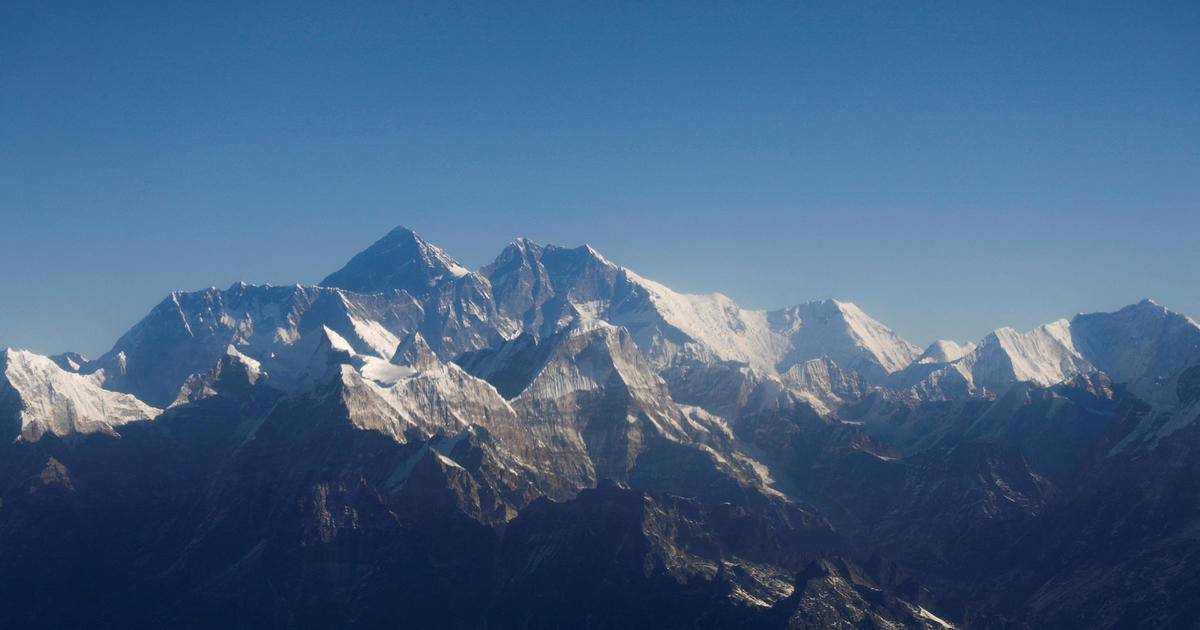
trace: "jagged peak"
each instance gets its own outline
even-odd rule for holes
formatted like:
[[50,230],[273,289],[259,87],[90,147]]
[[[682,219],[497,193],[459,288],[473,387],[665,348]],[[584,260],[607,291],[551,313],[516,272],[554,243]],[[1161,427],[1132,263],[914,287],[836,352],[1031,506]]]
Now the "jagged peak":
[[531,239],[522,236],[515,239],[509,244],[509,247],[514,247],[523,250],[540,249],[543,247]]
[[534,265],[541,257],[545,248],[526,237],[519,237],[508,244],[501,252],[492,263],[485,266],[479,273],[485,277],[489,277],[497,270],[510,265],[518,261],[522,265]]

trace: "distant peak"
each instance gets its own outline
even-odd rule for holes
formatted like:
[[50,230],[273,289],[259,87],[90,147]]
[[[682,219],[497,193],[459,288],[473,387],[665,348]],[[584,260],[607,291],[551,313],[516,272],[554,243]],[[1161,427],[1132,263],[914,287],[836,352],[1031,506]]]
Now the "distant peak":
[[[1150,314],[1167,313],[1170,311],[1151,298],[1145,298],[1136,303],[1130,304],[1120,309],[1117,313],[1143,313]],[[1096,315],[1094,314],[1084,314],[1087,315]]]
[[976,345],[972,343],[961,344],[951,340],[936,340],[928,346],[916,361],[918,363],[949,363],[957,360],[976,349]]
[[381,240],[389,240],[406,239],[410,240],[423,241],[416,233],[415,231],[408,227],[403,225],[398,225],[387,233]]
[[845,313],[865,314],[855,303],[836,299],[829,299],[828,303]]
[[844,317],[850,314],[863,312],[852,303],[839,301],[834,299],[815,299],[783,309],[797,316],[806,317],[823,316],[821,317],[835,316]]
[[1136,303],[1127,305],[1114,312],[1101,312],[1079,313],[1071,321],[1072,325],[1085,325],[1089,322],[1109,320],[1127,320],[1131,318],[1136,320],[1155,321],[1174,318],[1190,319],[1183,315],[1172,311],[1150,298],[1146,298]]
[[553,245],[547,245],[544,249],[544,254],[553,254],[557,259],[571,261],[576,264],[581,264],[587,266],[591,265],[613,269],[622,268],[607,259],[596,249],[590,245],[586,244],[575,247],[565,247]]
[[469,271],[441,249],[427,242],[407,227],[399,226],[351,259],[343,268],[324,279],[320,284],[363,293],[369,293],[393,290],[405,290],[411,293],[421,293],[447,279],[465,276]]
[[542,252],[543,247],[531,239],[524,237],[520,237],[510,242],[505,251],[523,257],[532,256],[536,257]]
[[412,367],[419,370],[427,370],[435,368],[441,363],[429,346],[422,335],[414,331],[399,343],[390,361],[392,364]]
[[578,249],[603,263],[610,265],[614,264],[607,259],[597,250],[589,244],[585,244]]

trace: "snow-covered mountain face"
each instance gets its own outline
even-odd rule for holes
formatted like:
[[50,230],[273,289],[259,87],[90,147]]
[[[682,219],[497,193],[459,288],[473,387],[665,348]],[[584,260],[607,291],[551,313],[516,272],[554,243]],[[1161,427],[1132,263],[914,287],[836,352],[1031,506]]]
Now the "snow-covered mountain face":
[[836,301],[814,302],[775,312],[745,310],[723,295],[682,295],[610,262],[590,247],[570,249],[518,240],[478,273],[468,271],[446,253],[399,227],[316,286],[275,287],[237,284],[227,289],[171,294],[100,359],[75,367],[79,372],[101,374],[104,388],[132,394],[160,408],[171,404],[188,378],[211,370],[230,346],[259,364],[273,386],[290,392],[306,382],[308,344],[301,340],[329,329],[344,339],[357,354],[390,360],[400,341],[418,333],[443,362],[465,353],[496,347],[523,334],[545,340],[578,323],[596,321],[627,329],[647,361],[657,370],[680,364],[744,363],[768,378],[779,378],[792,367],[814,359],[828,359],[876,384],[917,357],[918,350],[851,304]]
[[397,290],[420,296],[437,287],[468,275],[470,272],[442,250],[426,242],[406,227],[398,227],[365,250],[352,258],[345,267],[327,276],[320,284],[324,286],[338,287],[359,293],[378,293]]
[[237,284],[228,289],[173,293],[95,362],[69,353],[53,359],[64,372],[78,372],[102,390],[130,394],[151,409],[169,407],[188,382],[209,373],[231,350],[256,367],[274,389],[295,394],[307,390],[330,368],[314,355],[333,334],[357,360],[350,368],[359,372],[378,362],[390,362],[403,343],[416,341],[439,366],[458,360],[478,362],[482,352],[503,366],[487,368],[492,383],[505,398],[515,397],[536,376],[535,367],[545,359],[518,348],[543,346],[567,331],[602,324],[626,330],[652,371],[663,374],[680,392],[691,386],[670,376],[705,366],[709,379],[719,372],[733,383],[751,379],[761,391],[765,382],[791,395],[778,400],[804,400],[825,414],[878,390],[894,390],[921,400],[994,395],[1021,381],[1049,386],[1097,371],[1155,401],[1169,405],[1174,399],[1173,377],[1200,359],[1200,329],[1193,320],[1148,301],[1111,313],[1090,314],[1053,322],[1024,333],[1003,327],[976,344],[939,340],[923,352],[851,303],[832,300],[806,303],[770,312],[744,309],[723,294],[683,295],[611,262],[590,247],[565,248],[518,239],[479,272],[471,272],[445,252],[403,227],[395,229],[317,285],[280,287]]
[[[915,583],[926,579],[948,598],[1038,627],[1115,626],[1151,598],[1168,621],[1186,618],[1200,560],[1169,546],[1197,532],[1194,483],[1200,462],[1200,325],[1152,302],[1051,322],[1024,333],[1003,327],[976,343],[936,342],[922,351],[851,303],[827,299],[770,311],[744,309],[726,295],[684,295],[607,260],[590,246],[568,248],[516,240],[490,264],[473,272],[407,229],[397,228],[315,286],[247,285],[172,293],[95,361],[70,352],[50,358],[12,349],[0,354],[0,547],[0,574],[75,575],[69,558],[90,558],[173,596],[146,610],[144,628],[193,612],[255,592],[285,608],[278,625],[339,625],[341,615],[369,626],[432,610],[418,625],[477,627],[504,611],[512,627],[591,625],[663,627],[779,627],[871,623],[880,627],[988,627]],[[1086,565],[1049,562],[1056,550],[1021,541],[1069,539],[1081,531],[1082,550],[1115,544],[1131,574],[1147,576],[1169,564],[1168,578],[1109,602],[1124,576]],[[1097,498],[1098,480],[1116,485],[1127,475],[1132,481],[1113,496],[1148,497],[1146,511]],[[866,568],[816,551],[830,549],[856,557],[882,556],[900,562],[915,578],[887,563]],[[126,588],[96,595],[104,610],[141,610]],[[120,542],[96,547],[94,535],[54,536],[80,522]],[[278,593],[327,593],[339,613],[321,618],[327,603]],[[42,601],[30,610],[55,611],[35,588],[14,598]],[[1114,526],[1133,532],[1125,542],[1094,533]],[[242,609],[244,626],[262,626],[257,610]],[[1100,574],[1107,588],[1069,588]],[[1037,601],[1037,615],[1003,603]],[[562,609],[544,607],[547,591],[563,599]],[[32,539],[45,543],[45,553],[26,553]],[[0,625],[23,616],[0,611]],[[128,505],[147,506],[131,519]]]
[[1021,334],[1010,328],[998,329],[970,350],[936,345],[891,382],[911,387],[919,395],[948,398],[960,395],[999,393],[1019,381],[1049,386],[1068,381],[1079,375],[1101,372],[1152,402],[1170,404],[1178,402],[1173,381],[1184,369],[1200,361],[1200,326],[1188,317],[1172,312],[1149,299],[1113,313],[1080,314],[1070,320],[1062,319]]
[[102,389],[99,375],[86,376],[64,370],[48,358],[25,351],[9,350],[0,353],[0,406],[7,406],[16,411],[12,427],[23,440],[36,441],[46,434],[65,436],[76,434],[104,433],[115,435],[118,426],[155,417],[161,412],[130,395]]
[[105,388],[126,392],[159,406],[169,406],[188,377],[212,369],[230,346],[259,363],[274,383],[288,390],[304,379],[308,361],[306,338],[322,335],[325,328],[335,331],[356,351],[388,359],[400,343],[399,333],[418,328],[423,316],[422,306],[407,293],[361,295],[322,287],[280,287],[237,284],[224,291],[214,288],[192,293],[173,293],[120,339],[107,354],[81,368],[86,372],[102,370]]
[[772,312],[743,309],[723,294],[699,295],[681,294],[612,263],[588,246],[572,249],[542,247],[523,239],[510,245],[495,262],[480,272],[490,280],[501,313],[521,324],[526,331],[543,335],[559,330],[570,321],[581,318],[599,319],[628,329],[649,362],[659,368],[682,363],[731,361],[744,363],[769,375],[778,375],[807,360],[829,357],[843,367],[863,372],[868,378],[879,379],[908,365],[920,351],[850,303],[832,301],[814,302]]

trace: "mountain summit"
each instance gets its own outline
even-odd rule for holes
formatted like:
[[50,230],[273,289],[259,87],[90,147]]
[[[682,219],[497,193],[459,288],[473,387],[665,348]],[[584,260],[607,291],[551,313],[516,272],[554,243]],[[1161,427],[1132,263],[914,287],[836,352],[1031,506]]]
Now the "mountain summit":
[[355,256],[341,269],[327,276],[320,285],[341,288],[361,293],[373,293],[394,290],[405,290],[415,295],[422,293],[447,278],[462,277],[470,272],[440,248],[428,243],[408,228],[401,226],[394,229],[365,250]]

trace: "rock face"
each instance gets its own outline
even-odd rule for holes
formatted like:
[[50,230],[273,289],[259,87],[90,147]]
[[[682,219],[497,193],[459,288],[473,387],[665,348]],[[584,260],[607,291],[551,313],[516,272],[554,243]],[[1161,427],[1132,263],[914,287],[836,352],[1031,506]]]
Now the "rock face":
[[476,273],[407,229],[397,228],[316,286],[236,286],[170,295],[98,359],[6,350],[0,364],[0,596],[19,605],[0,609],[0,627],[352,627],[1007,628],[1186,627],[1195,619],[1200,518],[1200,325],[1151,302],[1050,323],[1025,333],[1002,328],[977,343],[937,342],[923,352],[849,303],[827,299],[769,312],[744,309],[723,295],[683,295],[611,262],[590,247],[565,248],[518,240]]

